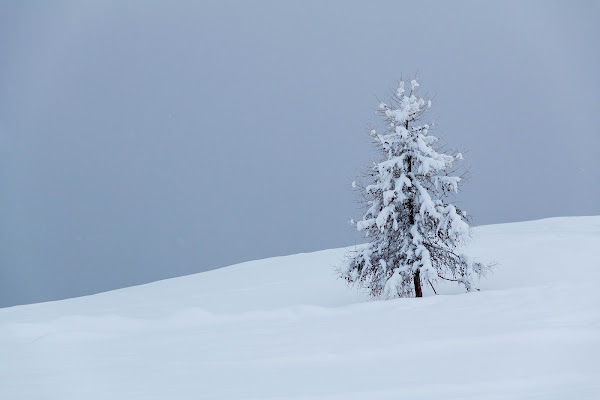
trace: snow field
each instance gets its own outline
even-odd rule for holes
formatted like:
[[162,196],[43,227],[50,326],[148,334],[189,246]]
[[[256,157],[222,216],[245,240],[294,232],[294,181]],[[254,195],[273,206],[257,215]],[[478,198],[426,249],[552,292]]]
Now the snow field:
[[494,272],[480,283],[481,292],[462,294],[463,290],[452,285],[436,288],[444,295],[386,301],[373,301],[337,280],[332,267],[340,262],[345,249],[339,249],[254,261],[217,270],[75,299],[0,309],[0,399],[401,399],[600,399],[600,217],[576,217],[477,227],[470,250],[471,255],[500,263]]

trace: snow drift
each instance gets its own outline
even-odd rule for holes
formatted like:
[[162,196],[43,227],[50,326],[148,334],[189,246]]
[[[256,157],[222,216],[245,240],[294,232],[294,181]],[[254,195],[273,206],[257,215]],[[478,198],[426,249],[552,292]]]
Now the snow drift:
[[443,295],[375,302],[348,287],[336,277],[332,267],[342,260],[344,248],[248,262],[217,270],[81,298],[0,309],[0,399],[344,399],[584,399],[600,399],[600,217],[576,217],[479,227],[475,230],[470,255],[499,262],[495,272],[480,283],[481,292],[462,294],[462,289],[452,286],[437,288]]

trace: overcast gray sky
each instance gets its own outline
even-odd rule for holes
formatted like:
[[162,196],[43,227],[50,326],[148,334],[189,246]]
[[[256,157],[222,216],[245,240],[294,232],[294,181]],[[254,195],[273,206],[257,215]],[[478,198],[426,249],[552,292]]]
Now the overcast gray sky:
[[600,9],[598,1],[531,2],[267,1],[214,2],[80,1],[27,2],[2,0],[0,12],[0,306],[71,297],[207,270],[241,261],[349,245],[361,239],[346,221],[361,216],[349,183],[372,160],[366,129],[375,119],[376,96],[383,97],[401,75],[419,73],[421,88],[435,95],[431,115],[437,122],[437,131],[451,147],[467,148],[466,161],[471,167],[471,179],[459,200],[478,225],[559,216],[600,214],[599,114],[600,72]]

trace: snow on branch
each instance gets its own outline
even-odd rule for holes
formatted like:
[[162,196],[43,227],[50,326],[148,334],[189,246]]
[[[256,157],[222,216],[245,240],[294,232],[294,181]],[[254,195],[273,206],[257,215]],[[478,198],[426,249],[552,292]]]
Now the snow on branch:
[[357,230],[363,231],[370,242],[348,255],[346,262],[339,269],[340,275],[349,282],[367,288],[373,296],[386,298],[422,296],[422,282],[434,282],[438,280],[453,281],[470,291],[475,289],[473,282],[475,278],[482,275],[490,266],[473,261],[464,254],[458,252],[469,239],[470,229],[464,212],[448,202],[447,195],[459,192],[461,177],[451,175],[455,162],[463,159],[461,152],[453,156],[433,147],[439,139],[429,133],[430,125],[418,123],[431,106],[431,100],[418,96],[419,83],[415,80],[410,81],[410,91],[405,90],[405,81],[400,81],[394,96],[387,102],[381,102],[378,111],[383,126],[382,133],[374,129],[369,132],[376,146],[381,149],[384,158],[375,163],[368,175],[373,180],[363,188],[367,207],[362,219],[356,223]]

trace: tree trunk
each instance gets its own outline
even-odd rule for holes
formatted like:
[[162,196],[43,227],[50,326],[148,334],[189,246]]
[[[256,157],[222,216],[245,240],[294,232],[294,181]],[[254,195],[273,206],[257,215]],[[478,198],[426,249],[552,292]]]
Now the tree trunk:
[[[422,292],[420,276],[420,271],[421,270],[417,269],[413,277],[415,293],[415,297],[423,297]],[[414,207],[412,199],[409,199],[408,205],[409,209],[409,214],[410,222],[411,226],[414,225]],[[408,173],[412,172],[412,159],[409,155],[408,160]],[[408,131],[408,119],[405,123],[405,127]]]
[[415,294],[416,297],[423,297],[421,285],[420,275],[420,271],[421,270],[417,269],[414,275],[413,280],[414,280]]

